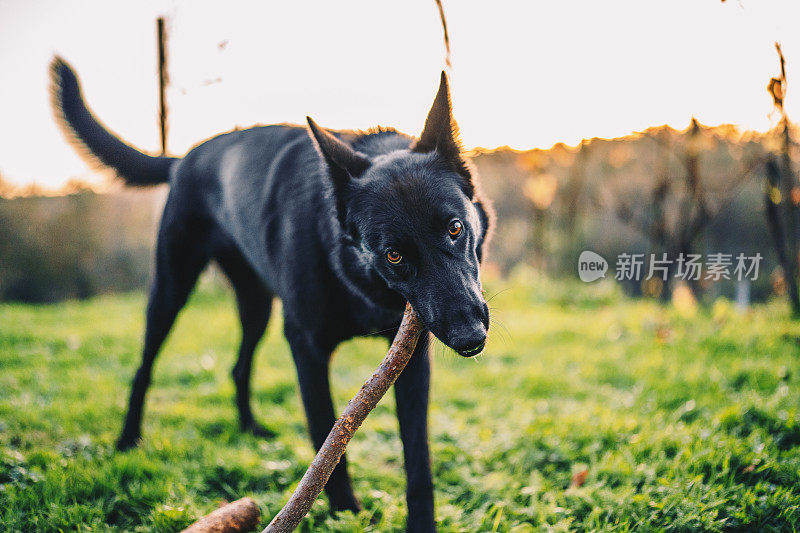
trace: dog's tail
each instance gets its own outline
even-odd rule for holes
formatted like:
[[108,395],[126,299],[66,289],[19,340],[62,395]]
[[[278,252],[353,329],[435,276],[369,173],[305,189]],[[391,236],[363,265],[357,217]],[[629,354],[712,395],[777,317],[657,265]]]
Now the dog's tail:
[[127,144],[101,124],[93,115],[84,102],[78,78],[70,66],[59,57],[55,57],[50,64],[52,105],[58,122],[68,139],[82,156],[91,163],[99,163],[113,169],[129,185],[142,186],[168,182],[170,169],[177,158],[150,156]]

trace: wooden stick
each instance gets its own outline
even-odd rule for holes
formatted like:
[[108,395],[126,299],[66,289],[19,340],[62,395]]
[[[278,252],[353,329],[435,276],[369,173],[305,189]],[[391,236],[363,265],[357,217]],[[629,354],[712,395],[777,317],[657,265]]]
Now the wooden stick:
[[260,522],[260,512],[256,503],[250,498],[245,497],[223,506],[202,518],[187,528],[181,533],[236,533],[254,531]]
[[294,531],[321,492],[355,432],[383,396],[395,381],[410,359],[422,330],[422,324],[411,306],[407,303],[402,322],[386,356],[378,368],[349,403],[331,430],[327,438],[289,500],[262,533],[288,533]]

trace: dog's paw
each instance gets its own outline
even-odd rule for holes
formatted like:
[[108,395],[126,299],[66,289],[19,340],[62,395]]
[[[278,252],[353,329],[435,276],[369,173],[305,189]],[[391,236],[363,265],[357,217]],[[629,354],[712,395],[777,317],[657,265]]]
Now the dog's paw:
[[330,509],[332,514],[344,511],[352,511],[354,514],[358,514],[362,510],[362,506],[359,500],[354,496],[346,498],[334,500],[330,500]]
[[406,532],[409,533],[436,533],[437,529],[435,523],[432,522],[416,523],[409,521],[407,525]]
[[264,426],[254,421],[241,427],[242,431],[253,435],[260,438],[271,439],[275,438],[277,435],[275,432]]
[[437,530],[435,521],[431,507],[421,509],[411,509],[408,516],[406,530],[407,533],[435,533]]
[[116,441],[116,450],[123,452],[132,449],[138,446],[141,440],[141,436],[131,436],[123,435]]

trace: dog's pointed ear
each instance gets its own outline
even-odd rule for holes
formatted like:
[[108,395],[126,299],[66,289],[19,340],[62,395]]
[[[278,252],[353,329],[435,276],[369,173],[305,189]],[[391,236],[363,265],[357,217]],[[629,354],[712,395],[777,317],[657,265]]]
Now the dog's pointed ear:
[[446,73],[442,70],[439,88],[433,104],[427,117],[423,131],[412,149],[416,152],[425,153],[436,150],[442,155],[448,157],[460,156],[461,148],[458,133],[458,127],[453,117],[449,86]]
[[362,175],[371,164],[367,158],[329,132],[319,127],[310,117],[306,117],[312,137],[317,148],[323,158],[328,169],[332,182],[337,217],[342,228],[347,235],[353,233],[347,231],[347,186],[350,181]]
[[474,192],[471,175],[467,164],[462,156],[462,148],[459,137],[459,132],[457,124],[453,117],[451,100],[448,79],[446,73],[442,70],[439,88],[426,120],[424,128],[419,138],[412,147],[412,152],[425,153],[435,151],[439,154],[460,174],[465,178],[465,192],[471,197]]
[[369,160],[329,132],[318,126],[310,117],[306,117],[310,131],[317,147],[329,168],[336,188],[344,186],[350,179],[360,177],[370,165]]

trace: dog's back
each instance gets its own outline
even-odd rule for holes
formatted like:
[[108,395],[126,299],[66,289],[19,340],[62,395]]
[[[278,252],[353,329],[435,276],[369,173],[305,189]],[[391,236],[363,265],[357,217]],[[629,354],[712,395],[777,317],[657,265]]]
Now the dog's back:
[[[285,269],[285,259],[280,259],[284,241],[292,237],[300,220],[308,223],[308,213],[321,208],[322,181],[318,157],[305,129],[288,125],[258,127],[224,134],[198,145],[174,166],[169,201],[191,204],[187,207],[199,216],[208,218],[210,223],[233,240],[272,291],[280,294],[282,285],[281,274]],[[316,240],[307,225],[304,241]]]

